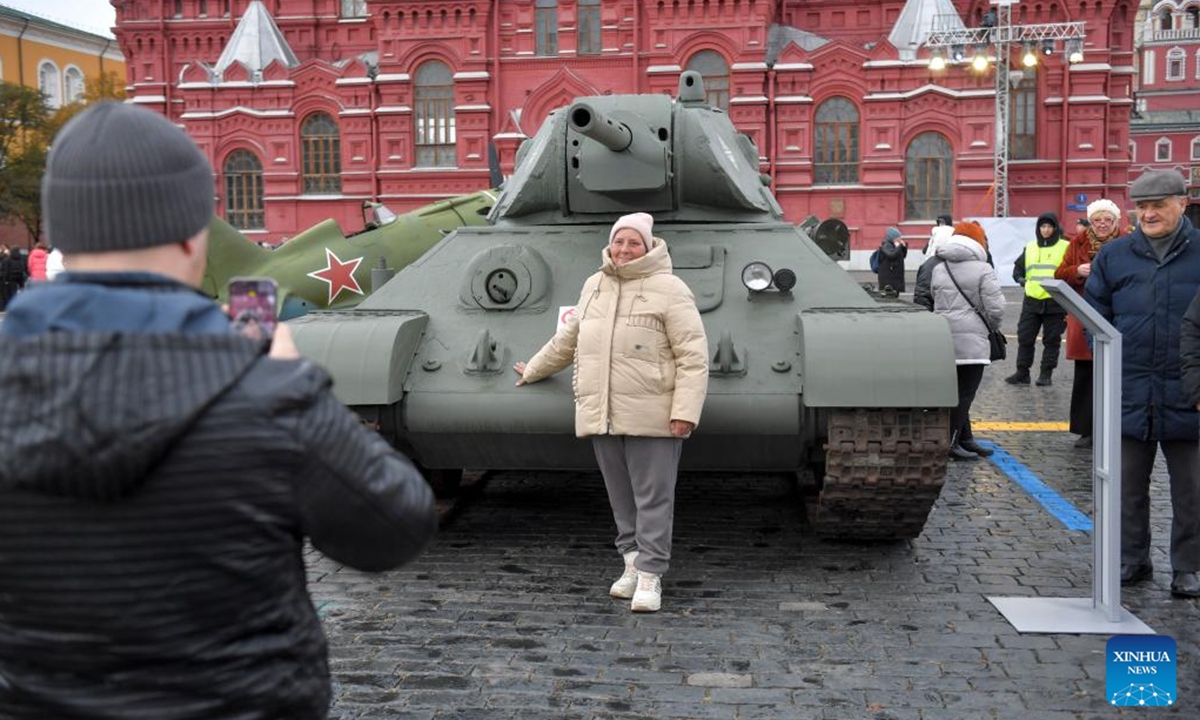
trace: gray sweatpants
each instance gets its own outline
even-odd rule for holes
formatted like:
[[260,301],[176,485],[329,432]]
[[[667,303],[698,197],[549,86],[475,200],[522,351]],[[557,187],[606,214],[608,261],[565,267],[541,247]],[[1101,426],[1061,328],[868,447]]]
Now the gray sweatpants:
[[604,479],[617,530],[616,547],[621,554],[636,550],[639,554],[635,564],[639,570],[660,574],[668,571],[671,549],[675,485],[683,440],[679,438],[599,435],[593,437],[593,445],[598,464]]

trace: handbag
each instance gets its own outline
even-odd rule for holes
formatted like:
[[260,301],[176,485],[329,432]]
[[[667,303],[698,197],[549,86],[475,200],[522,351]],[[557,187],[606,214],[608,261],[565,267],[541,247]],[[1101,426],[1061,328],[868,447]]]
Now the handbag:
[[970,298],[962,289],[953,275],[950,268],[950,263],[944,263],[948,275],[957,289],[981,320],[985,326],[990,348],[990,361],[996,361],[1005,359],[1007,354],[1007,339],[998,328],[993,329],[985,316]]

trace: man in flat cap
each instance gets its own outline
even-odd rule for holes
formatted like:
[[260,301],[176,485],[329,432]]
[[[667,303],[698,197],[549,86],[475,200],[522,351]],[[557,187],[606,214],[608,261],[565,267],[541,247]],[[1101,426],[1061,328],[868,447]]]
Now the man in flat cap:
[[1168,465],[1173,511],[1170,550],[1172,595],[1200,598],[1200,446],[1198,442],[1200,416],[1181,386],[1180,334],[1183,315],[1200,287],[1200,234],[1185,217],[1186,189],[1182,176],[1174,171],[1149,171],[1133,182],[1130,193],[1139,221],[1136,231],[1103,245],[1095,258],[1085,288],[1086,298],[1123,334],[1122,381],[1122,488],[1121,581],[1125,584],[1151,578],[1149,484],[1156,453],[1160,447]]
[[337,561],[365,571],[393,568],[416,556],[437,528],[431,492],[415,468],[332,397],[327,373],[297,356],[286,326],[281,326],[272,345],[236,334],[219,306],[200,293],[214,203],[213,172],[203,152],[178,128],[158,114],[130,105],[103,102],[80,113],[55,137],[43,182],[42,205],[49,240],[64,251],[66,272],[17,296],[0,327],[0,718],[152,718],[159,720],[214,718],[316,720],[326,717],[331,693],[326,643],[305,583],[304,540]]

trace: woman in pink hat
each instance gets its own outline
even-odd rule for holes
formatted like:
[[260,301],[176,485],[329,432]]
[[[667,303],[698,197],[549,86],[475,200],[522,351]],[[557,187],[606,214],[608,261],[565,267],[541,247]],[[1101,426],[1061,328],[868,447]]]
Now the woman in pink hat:
[[683,442],[697,425],[706,394],[708,373],[706,336],[694,298],[686,284],[674,274],[665,241],[652,235],[653,218],[645,212],[622,216],[611,228],[600,270],[586,280],[575,311],[564,326],[527,362],[513,365],[522,385],[543,379],[574,363],[575,424],[578,437],[591,437],[617,528],[616,546],[624,559],[624,572],[609,590],[611,597],[630,600],[633,612],[655,612],[661,607],[661,576],[667,571],[670,559],[676,475]]

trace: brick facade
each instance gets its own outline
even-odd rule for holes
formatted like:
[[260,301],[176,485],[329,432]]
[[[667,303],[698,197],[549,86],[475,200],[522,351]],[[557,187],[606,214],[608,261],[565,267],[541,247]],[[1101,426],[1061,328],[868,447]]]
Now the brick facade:
[[[347,228],[358,227],[362,199],[379,199],[400,210],[489,185],[489,145],[505,173],[511,172],[521,140],[534,134],[547,114],[577,95],[675,91],[679,72],[691,63],[716,60],[729,74],[710,85],[738,127],[754,139],[786,215],[797,222],[809,214],[844,219],[856,250],[874,248],[888,225],[896,225],[919,244],[927,237],[936,206],[957,216],[990,215],[993,174],[994,94],[991,72],[979,77],[963,65],[932,72],[927,48],[908,61],[886,40],[905,4],[900,0],[822,0],[815,2],[752,0],[430,0],[268,0],[265,5],[299,62],[290,67],[278,62],[257,70],[234,64],[215,76],[211,70],[249,4],[248,0],[125,0],[118,5],[117,35],[128,62],[131,97],[180,121],[207,152],[217,169],[222,204],[227,200],[223,165],[235,150],[248,150],[261,162],[265,223],[256,236],[278,241],[330,216]],[[1010,170],[1010,214],[1035,216],[1050,209],[1064,215],[1078,193],[1125,202],[1129,168],[1129,117],[1134,66],[1131,22],[1136,0],[1103,0],[1083,6],[1027,0],[1013,9],[1013,23],[1087,21],[1086,61],[1066,71],[1061,46],[1027,77],[1033,100],[1027,159],[1014,158]],[[316,111],[335,118],[339,132],[341,193],[320,195],[304,192],[300,126]],[[454,110],[452,159],[423,164],[420,159],[421,109],[433,101],[419,97],[418,74],[440,62],[449,72],[446,104]],[[817,112],[828,100],[848,100],[858,154],[831,184],[820,167]],[[913,141],[919,137],[949,146],[944,202],[918,205]],[[957,6],[967,26],[977,25],[987,0],[966,0]]]

